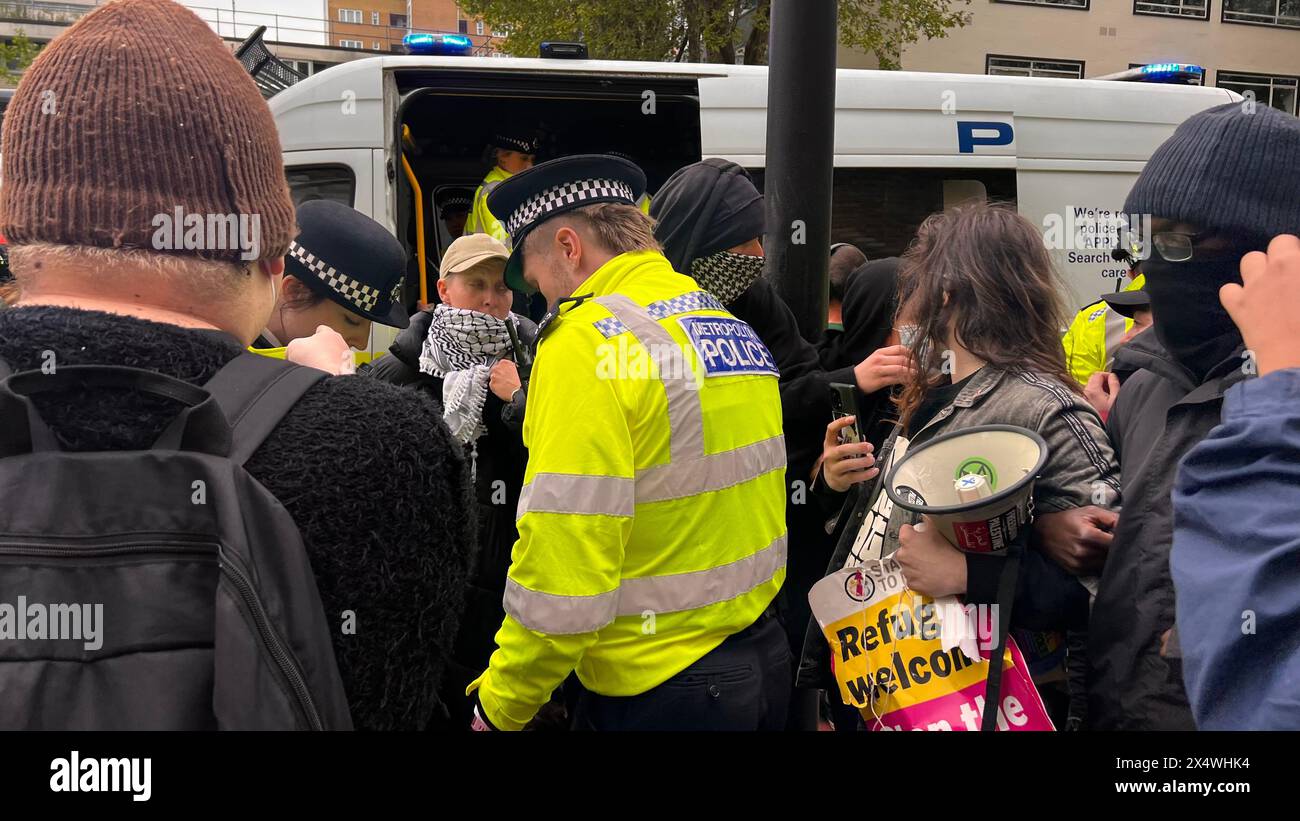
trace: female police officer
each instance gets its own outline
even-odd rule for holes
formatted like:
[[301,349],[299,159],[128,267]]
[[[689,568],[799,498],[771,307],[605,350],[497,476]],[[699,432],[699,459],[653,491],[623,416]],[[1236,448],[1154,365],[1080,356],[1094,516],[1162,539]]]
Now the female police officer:
[[285,273],[276,304],[265,329],[252,346],[256,353],[282,358],[292,340],[309,338],[323,325],[337,332],[351,348],[367,349],[372,321],[398,328],[406,328],[410,320],[398,297],[406,265],[406,253],[397,239],[379,224],[345,204],[315,199],[298,206],[296,217],[300,231],[286,255]]

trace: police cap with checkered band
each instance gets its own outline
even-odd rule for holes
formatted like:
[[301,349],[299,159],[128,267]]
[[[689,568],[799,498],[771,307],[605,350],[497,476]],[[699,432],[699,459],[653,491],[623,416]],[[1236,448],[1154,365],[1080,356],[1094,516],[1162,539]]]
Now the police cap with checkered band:
[[406,269],[407,256],[400,242],[379,224],[349,206],[326,200],[312,200],[301,204],[296,211],[299,232],[286,255],[286,274],[292,274],[317,293],[341,305],[353,313],[384,325],[402,328],[409,326],[409,317],[400,300],[400,289]]
[[534,290],[523,279],[522,250],[526,236],[541,223],[568,211],[599,203],[635,204],[645,191],[646,181],[643,171],[632,162],[613,156],[592,154],[565,157],[539,164],[500,183],[487,198],[488,209],[501,220],[511,240],[512,252],[505,269],[505,281],[512,289],[528,293]]

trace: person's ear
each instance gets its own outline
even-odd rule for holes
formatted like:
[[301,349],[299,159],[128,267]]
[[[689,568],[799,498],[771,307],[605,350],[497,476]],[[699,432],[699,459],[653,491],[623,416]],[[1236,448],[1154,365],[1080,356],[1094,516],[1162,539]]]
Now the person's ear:
[[582,245],[581,238],[575,230],[568,226],[563,226],[556,232],[555,241],[562,256],[575,268],[580,263],[582,256]]
[[305,297],[310,297],[311,294],[310,289],[305,283],[296,276],[288,275],[282,275],[280,283],[280,287],[282,295],[282,300],[287,303],[292,303]]
[[448,303],[447,290],[447,281],[443,278],[439,278],[436,283],[436,288],[440,301],[444,303]]

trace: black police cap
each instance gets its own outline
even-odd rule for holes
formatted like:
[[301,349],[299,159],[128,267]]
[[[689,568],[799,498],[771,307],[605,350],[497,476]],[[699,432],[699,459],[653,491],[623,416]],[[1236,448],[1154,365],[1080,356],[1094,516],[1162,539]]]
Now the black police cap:
[[381,324],[401,328],[409,326],[409,317],[399,298],[407,260],[405,250],[399,241],[378,223],[350,207],[334,201],[312,200],[301,204],[295,212],[300,233],[291,244],[286,259],[286,273],[294,275],[316,292],[356,314]]
[[568,211],[599,203],[617,203],[634,205],[645,192],[646,180],[643,171],[632,162],[608,155],[591,154],[565,157],[539,164],[502,181],[487,198],[487,207],[502,223],[510,237],[512,252],[505,270],[505,280],[510,287],[523,292],[532,291],[522,277],[522,248],[527,234],[543,222]]

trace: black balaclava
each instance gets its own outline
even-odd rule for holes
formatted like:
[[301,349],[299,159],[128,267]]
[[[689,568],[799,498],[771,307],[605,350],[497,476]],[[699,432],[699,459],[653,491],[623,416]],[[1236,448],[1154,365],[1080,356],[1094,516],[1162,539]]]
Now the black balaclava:
[[1190,117],[1153,153],[1126,199],[1124,210],[1131,220],[1159,218],[1215,232],[1230,239],[1230,250],[1195,249],[1192,259],[1181,263],[1166,262],[1154,250],[1141,264],[1152,306],[1154,331],[1165,349],[1200,381],[1242,343],[1239,334],[1219,302],[1218,291],[1223,284],[1239,280],[1239,260],[1248,251],[1265,247],[1268,239],[1280,233],[1300,233],[1300,119],[1248,99],[1212,107]]
[[1179,263],[1166,262],[1155,250],[1140,266],[1147,280],[1144,289],[1149,296],[1153,315],[1153,330],[1165,350],[1199,381],[1242,345],[1242,336],[1219,301],[1219,290],[1225,284],[1241,281],[1239,272],[1240,260],[1246,253],[1266,246],[1242,240],[1233,242],[1230,248],[1210,251],[1197,249],[1191,260]]
[[655,233],[675,271],[695,277],[701,286],[714,293],[725,305],[761,275],[763,258],[724,253],[730,249],[762,236],[764,232],[763,199],[744,168],[726,160],[710,158],[678,170],[663,185],[652,200],[650,216],[656,221]]

